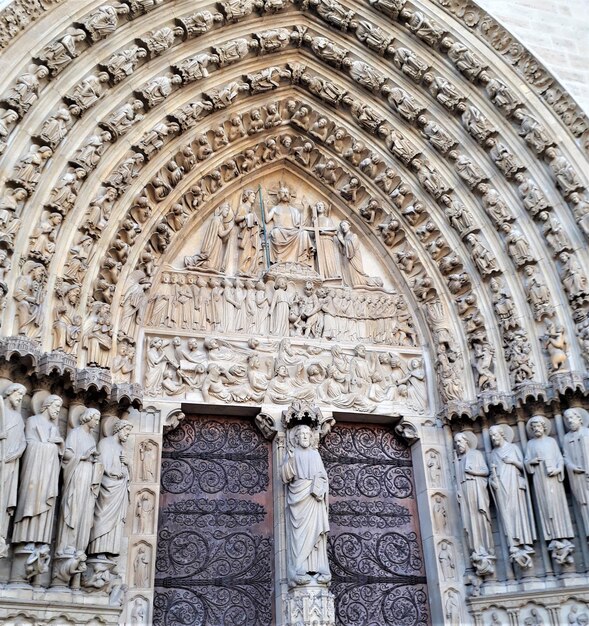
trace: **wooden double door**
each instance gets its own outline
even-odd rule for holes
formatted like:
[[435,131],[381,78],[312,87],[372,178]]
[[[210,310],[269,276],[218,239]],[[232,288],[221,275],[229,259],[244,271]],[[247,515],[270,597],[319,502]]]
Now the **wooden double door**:
[[[275,614],[275,593],[274,490],[282,487],[273,480],[271,443],[264,439],[251,419],[188,416],[179,427],[165,436],[163,450],[154,607],[154,623],[159,626],[270,626],[281,622]],[[409,448],[386,426],[339,423],[324,440],[320,451],[329,475],[329,512],[330,518],[329,555],[338,626],[421,626],[429,623],[426,585]]]

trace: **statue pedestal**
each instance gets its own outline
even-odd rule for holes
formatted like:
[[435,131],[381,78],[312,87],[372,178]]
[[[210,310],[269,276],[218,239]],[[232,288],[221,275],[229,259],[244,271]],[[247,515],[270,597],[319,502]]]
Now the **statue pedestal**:
[[325,585],[311,584],[290,589],[287,596],[286,609],[286,626],[335,626],[335,617],[334,596]]

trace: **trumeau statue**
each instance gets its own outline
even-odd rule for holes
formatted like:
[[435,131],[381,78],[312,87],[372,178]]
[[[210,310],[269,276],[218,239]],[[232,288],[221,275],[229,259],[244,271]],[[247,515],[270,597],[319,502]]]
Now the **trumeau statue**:
[[62,459],[63,473],[63,481],[61,495],[61,509],[59,517],[56,544],[56,554],[65,554],[69,552],[85,551],[89,542],[90,531],[93,521],[94,507],[101,479],[102,467],[93,434],[100,420],[100,412],[95,409],[86,409],[79,417],[80,425],[70,430],[65,441],[65,448]]
[[491,426],[489,432],[494,448],[490,456],[491,471],[489,480],[509,548],[511,559],[519,564],[523,568],[528,568],[532,566],[530,555],[534,552],[532,544],[536,538],[534,518],[530,495],[528,487],[522,452],[516,444],[512,443],[514,434],[510,426],[503,424]]
[[489,470],[483,454],[477,450],[477,442],[476,435],[468,430],[455,435],[454,440],[457,453],[456,466],[456,473],[459,505],[464,528],[466,532],[471,559],[478,575],[482,577],[494,574],[494,554],[491,524],[489,494],[487,489]]
[[17,498],[20,460],[26,448],[25,426],[21,410],[22,401],[26,391],[25,387],[17,383],[7,385],[2,394],[3,401],[0,401],[0,407],[3,411],[0,421],[0,467],[2,471],[0,489],[0,557],[6,556],[6,548],[9,522],[14,513],[17,503]]
[[526,469],[531,475],[538,505],[542,533],[545,540],[550,542],[549,549],[553,554],[553,558],[561,564],[571,563],[572,559],[571,554],[574,548],[570,540],[575,536],[569,512],[564,485],[564,460],[556,440],[549,436],[551,424],[543,415],[536,415],[529,420],[526,426],[530,438],[526,447],[525,462]]
[[90,544],[88,550],[89,554],[106,555],[119,555],[124,531],[124,525],[129,505],[129,491],[130,473],[129,462],[125,455],[125,444],[132,428],[131,423],[119,420],[113,425],[113,434],[101,439],[97,447],[104,470],[94,511],[94,521],[90,536]]
[[281,465],[281,477],[286,486],[287,561],[289,583],[290,587],[308,584],[314,580],[318,583],[328,584],[331,578],[327,554],[327,534],[329,530],[328,511],[328,479],[324,465],[317,449],[319,434],[306,425],[302,424],[294,427],[288,433],[287,449]]
[[589,416],[586,410],[579,408],[570,408],[564,411],[564,418],[569,430],[564,437],[563,445],[564,461],[567,471],[572,492],[580,510],[583,522],[585,535],[589,537]]
[[62,405],[62,399],[56,395],[48,395],[42,403],[41,412],[28,418],[25,427],[25,433],[27,446],[21,462],[18,502],[12,539],[12,543],[34,543],[51,544],[55,508],[57,503],[61,457],[64,443],[56,424]]

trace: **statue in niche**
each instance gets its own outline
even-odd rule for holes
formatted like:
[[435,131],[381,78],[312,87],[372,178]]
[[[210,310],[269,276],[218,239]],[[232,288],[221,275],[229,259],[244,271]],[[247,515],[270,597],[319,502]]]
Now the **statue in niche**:
[[80,425],[69,431],[65,443],[65,450],[62,458],[63,478],[61,497],[61,509],[59,517],[56,544],[56,553],[60,555],[75,552],[85,552],[89,542],[90,531],[93,521],[94,506],[102,476],[102,468],[93,433],[100,421],[100,411],[91,408],[84,410],[79,419]]
[[444,502],[444,497],[440,494],[436,494],[433,499],[432,512],[435,528],[436,531],[442,533],[446,531],[447,527],[447,511]]
[[[147,440],[140,443],[139,447],[140,465],[141,470],[140,475],[142,482],[153,482],[155,479],[157,456],[157,446],[152,442]],[[183,353],[182,356],[186,356]]]
[[330,215],[329,207],[322,201],[318,201],[313,208],[313,211],[318,233],[317,249],[319,272],[324,279],[338,278],[342,275],[338,263],[337,246],[334,238],[337,232]]
[[551,373],[564,371],[567,358],[568,343],[566,339],[563,325],[555,323],[551,320],[547,320],[546,325],[546,334],[542,337],[549,357]]
[[447,623],[451,626],[462,626],[463,622],[461,612],[461,608],[462,601],[460,595],[452,589],[450,589],[445,593],[444,608],[444,612]]
[[104,470],[94,513],[94,521],[90,536],[90,544],[88,550],[89,554],[106,555],[119,555],[129,501],[129,463],[125,453],[125,445],[133,425],[123,420],[118,420],[114,425],[112,435],[102,438],[98,444],[98,450]]
[[382,287],[382,280],[377,277],[370,277],[364,271],[358,235],[352,232],[350,223],[345,219],[339,223],[335,240],[340,250],[341,255],[343,259],[342,266],[343,264],[344,283],[349,287],[372,286]]
[[137,549],[136,555],[133,562],[134,578],[135,587],[140,588],[144,588],[148,586],[149,580],[150,561],[146,546],[140,545]]
[[54,514],[59,488],[60,459],[63,453],[63,440],[56,425],[62,405],[62,399],[56,395],[48,395],[41,405],[41,412],[28,418],[25,427],[25,434],[27,446],[22,458],[18,496],[18,502],[12,539],[13,543],[38,543],[46,545],[51,543]]
[[238,237],[238,244],[239,254],[238,265],[240,274],[248,276],[253,276],[257,274],[260,262],[260,235],[258,218],[253,209],[256,198],[256,193],[251,189],[247,189],[242,193],[241,202],[235,216],[235,222],[239,228]]
[[153,534],[153,514],[155,507],[153,495],[149,492],[144,492],[137,495],[135,511],[135,518],[134,533],[140,535]]
[[203,239],[200,253],[190,257],[185,257],[185,266],[189,269],[198,269],[224,273],[227,259],[227,245],[230,234],[233,228],[233,217],[229,203],[222,203],[215,211],[213,216],[210,220]]
[[287,450],[281,466],[281,477],[286,486],[287,528],[288,543],[287,555],[289,586],[294,587],[311,583],[314,579],[319,583],[325,584],[330,583],[331,577],[327,555],[327,534],[329,530],[328,511],[328,478],[323,462],[318,452],[319,434],[303,423],[288,432]]
[[567,470],[572,493],[579,507],[583,521],[585,537],[589,535],[589,416],[586,410],[576,407],[564,410],[564,418],[568,429],[563,442],[564,462]]
[[447,540],[440,541],[439,547],[438,560],[442,571],[443,581],[456,580],[456,564],[453,550],[451,542]]
[[464,528],[466,532],[472,562],[478,576],[490,575],[494,573],[493,540],[491,526],[489,494],[487,488],[489,470],[483,455],[477,448],[477,439],[475,434],[469,431],[456,433],[454,440],[457,453],[456,463],[457,495]]
[[112,344],[112,321],[110,305],[102,302],[95,302],[92,307],[93,311],[91,316],[87,323],[88,330],[86,334],[87,365],[103,368],[109,367],[110,351]]
[[0,466],[2,470],[0,494],[2,498],[0,502],[0,558],[6,555],[6,548],[9,522],[14,513],[17,503],[18,484],[20,461],[26,447],[25,426],[21,410],[22,401],[27,389],[22,384],[14,383],[8,385],[2,394],[3,402],[0,400],[0,409],[3,409],[3,419],[0,419],[0,450],[2,454],[0,461]]
[[143,626],[145,624],[146,612],[146,602],[142,597],[137,597],[134,601],[131,612],[131,623],[139,626]]
[[489,481],[509,548],[510,559],[525,569],[532,567],[532,560],[530,555],[534,553],[533,543],[536,538],[534,516],[525,471],[523,455],[519,447],[512,443],[514,434],[510,426],[503,424],[490,426],[489,434],[494,448],[490,456],[491,472]]
[[285,184],[281,185],[276,193],[277,202],[266,214],[266,224],[271,224],[272,228],[268,234],[270,245],[271,260],[275,263],[300,263],[308,265],[313,265],[315,246],[308,230],[303,228],[303,216],[300,210],[291,204],[291,191]]
[[76,284],[70,285],[62,283],[56,290],[56,294],[59,298],[61,302],[55,309],[55,318],[52,325],[53,331],[53,349],[61,350],[67,353],[72,353],[77,342],[80,336],[82,322],[82,318],[77,312],[81,290],[80,286]]
[[427,472],[432,485],[432,486],[436,487],[441,485],[440,480],[442,475],[442,471],[440,459],[440,455],[435,449],[429,449],[426,454],[426,462]]
[[554,559],[561,564],[571,563],[574,546],[569,540],[573,538],[574,534],[564,487],[564,460],[556,440],[549,436],[551,424],[543,415],[535,415],[527,423],[526,428],[530,438],[526,447],[525,464],[527,471],[532,475],[534,488],[537,500],[543,534],[545,540],[550,542],[549,547]]
[[526,292],[530,303],[534,312],[534,317],[536,321],[540,321],[544,316],[551,317],[554,313],[554,308],[551,302],[551,293],[548,287],[542,278],[538,269],[533,265],[526,265],[524,268],[524,275],[526,278]]

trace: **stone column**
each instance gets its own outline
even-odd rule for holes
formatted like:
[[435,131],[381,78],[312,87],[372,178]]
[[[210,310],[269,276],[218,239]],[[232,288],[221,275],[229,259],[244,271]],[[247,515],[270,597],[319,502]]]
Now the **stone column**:
[[452,442],[448,432],[435,423],[435,418],[404,418],[396,430],[410,442],[422,541],[423,546],[432,624],[450,626],[458,620],[461,626],[466,626],[472,623],[465,607],[466,592],[465,575],[468,559],[464,553],[462,543],[456,540],[462,533],[458,508],[453,486],[451,461],[452,457]]
[[127,522],[128,543],[127,548],[126,579],[129,583],[129,591],[124,622],[136,626],[152,624],[153,620],[152,612],[154,593],[154,583],[160,487],[160,475],[162,442],[165,429],[175,427],[184,416],[180,409],[180,404],[160,403],[151,403],[146,405],[142,411],[132,410],[129,415],[129,421],[133,422],[134,427],[128,443],[128,453],[133,462],[134,471],[131,477],[130,492],[130,504]]

